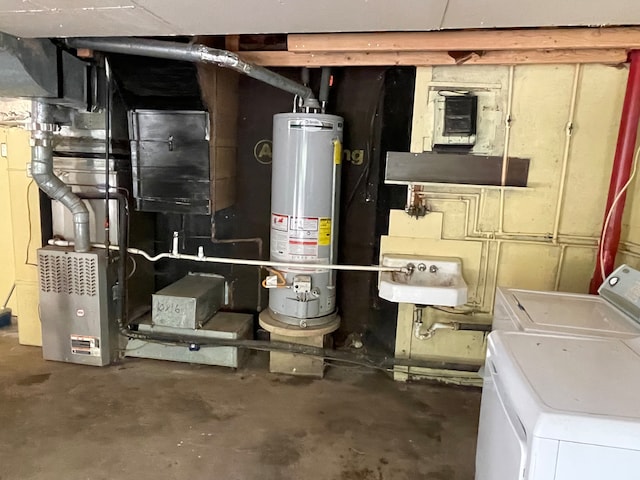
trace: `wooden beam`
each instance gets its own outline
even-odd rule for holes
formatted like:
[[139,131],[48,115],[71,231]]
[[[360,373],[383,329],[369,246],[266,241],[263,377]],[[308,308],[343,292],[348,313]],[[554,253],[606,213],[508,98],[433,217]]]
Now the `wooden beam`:
[[240,57],[247,61],[264,66],[318,67],[325,66],[364,66],[387,65],[421,65],[452,64],[456,62],[445,52],[393,52],[371,53],[358,52],[354,53],[296,53],[284,51],[244,51],[239,53]]
[[465,64],[484,64],[507,65],[530,64],[587,64],[594,63],[618,65],[627,61],[628,53],[626,49],[603,49],[565,50],[556,50],[505,51],[494,51],[486,52],[481,55],[474,54]]
[[78,57],[81,58],[93,58],[94,54],[93,50],[84,48],[78,48],[76,52]]
[[236,52],[240,51],[240,35],[226,35],[225,38],[225,49],[229,51]]
[[462,52],[456,52],[453,56],[446,52],[429,51],[419,52],[389,52],[367,53],[361,52],[349,53],[297,53],[282,51],[239,52],[240,57],[249,62],[264,66],[298,67],[347,66],[420,66],[468,64],[473,65],[508,65],[531,64],[565,64],[586,63],[619,64],[627,61],[627,51],[623,49],[601,49],[596,50],[550,50],[516,51]]
[[289,34],[288,39],[288,50],[296,52],[384,52],[407,51],[459,51],[498,50],[576,49],[618,48],[631,49],[640,48],[640,27],[611,27],[609,28],[579,28],[480,30],[422,32],[345,33],[331,34]]

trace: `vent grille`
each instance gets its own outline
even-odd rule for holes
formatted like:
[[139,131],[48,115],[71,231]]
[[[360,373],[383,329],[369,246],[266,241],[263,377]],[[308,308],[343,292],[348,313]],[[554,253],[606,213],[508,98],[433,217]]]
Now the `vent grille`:
[[51,293],[86,296],[95,296],[97,293],[97,261],[95,257],[81,257],[69,255],[54,255],[43,253],[39,253],[39,269],[40,291],[47,293]]

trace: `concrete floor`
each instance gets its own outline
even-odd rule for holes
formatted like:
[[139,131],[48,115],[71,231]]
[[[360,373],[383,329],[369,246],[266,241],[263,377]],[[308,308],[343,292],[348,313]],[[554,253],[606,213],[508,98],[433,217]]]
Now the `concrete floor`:
[[425,384],[397,384],[384,375],[352,368],[332,368],[324,380],[311,380],[268,374],[260,356],[252,357],[251,366],[239,371],[129,358],[121,365],[104,368],[87,367],[42,361],[40,348],[18,346],[15,332],[0,329],[0,480],[61,479],[71,480],[126,479],[281,479],[400,480],[404,479],[472,480],[480,391]]

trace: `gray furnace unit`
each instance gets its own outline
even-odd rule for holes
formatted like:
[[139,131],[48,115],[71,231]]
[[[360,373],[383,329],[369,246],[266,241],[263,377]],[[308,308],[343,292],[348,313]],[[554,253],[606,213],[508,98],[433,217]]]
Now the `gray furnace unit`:
[[112,295],[109,287],[113,282],[106,251],[95,250],[88,253],[79,253],[72,250],[55,247],[46,247],[38,250],[38,263],[40,298],[40,317],[42,326],[43,352],[43,359],[97,366],[105,366],[118,359],[120,349],[118,328],[113,313]]

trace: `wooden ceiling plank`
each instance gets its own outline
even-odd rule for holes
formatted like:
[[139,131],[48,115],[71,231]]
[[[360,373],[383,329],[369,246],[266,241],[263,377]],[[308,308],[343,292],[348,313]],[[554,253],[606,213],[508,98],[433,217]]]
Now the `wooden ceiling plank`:
[[579,50],[569,49],[547,50],[511,51],[497,51],[485,52],[485,54],[476,58],[472,58],[466,63],[473,64],[577,64],[590,64],[595,63],[616,65],[627,62],[628,52],[626,49],[620,48],[618,49],[583,49]]
[[240,35],[226,35],[225,38],[225,49],[229,51],[236,52],[240,51]]
[[446,52],[431,51],[417,52],[377,52],[298,53],[279,51],[245,51],[239,53],[240,57],[247,61],[264,66],[277,67],[295,67],[350,66],[425,66],[462,64],[467,65],[501,65],[597,63],[614,65],[626,62],[628,52],[624,49],[589,49],[587,50],[542,50],[471,52],[461,61],[457,60]]
[[288,34],[288,50],[296,52],[383,52],[406,51],[457,51],[502,50],[571,49],[603,49],[620,48],[631,49],[640,48],[640,27],[608,27],[604,28],[578,28],[483,30],[420,32],[345,33],[327,34]]
[[453,59],[445,52],[391,52],[369,53],[364,52],[346,53],[303,53],[299,54],[285,51],[252,51],[254,52],[244,51],[238,53],[244,60],[264,66],[307,66],[311,67],[332,66],[364,66],[387,65],[415,65],[417,61],[426,64],[453,64]]

